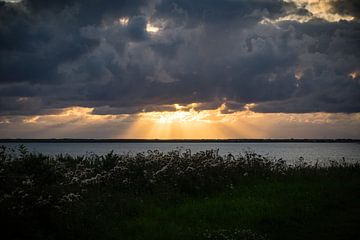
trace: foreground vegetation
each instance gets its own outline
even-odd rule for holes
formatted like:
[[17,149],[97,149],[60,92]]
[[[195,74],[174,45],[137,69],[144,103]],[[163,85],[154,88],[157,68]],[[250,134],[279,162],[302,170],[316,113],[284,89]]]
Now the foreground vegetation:
[[103,156],[91,155],[76,157],[61,155],[54,157],[29,152],[21,146],[16,150],[0,147],[0,222],[2,239],[168,239],[346,239],[360,239],[360,164],[348,164],[344,161],[330,163],[326,166],[308,165],[301,158],[295,165],[288,165],[282,160],[271,159],[252,153],[245,153],[236,157],[232,155],[219,156],[217,150],[195,153],[174,151],[167,153],[152,151],[146,153],[119,155],[112,153]]

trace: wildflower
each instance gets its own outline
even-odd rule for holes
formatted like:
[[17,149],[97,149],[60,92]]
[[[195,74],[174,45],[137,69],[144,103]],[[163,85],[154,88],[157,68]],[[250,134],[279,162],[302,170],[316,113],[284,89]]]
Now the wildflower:
[[63,196],[60,201],[63,202],[73,202],[79,199],[80,198],[80,194],[74,193],[70,193],[68,194]]
[[34,182],[32,179],[28,178],[27,179],[22,181],[22,184],[26,186],[31,186],[35,183]]

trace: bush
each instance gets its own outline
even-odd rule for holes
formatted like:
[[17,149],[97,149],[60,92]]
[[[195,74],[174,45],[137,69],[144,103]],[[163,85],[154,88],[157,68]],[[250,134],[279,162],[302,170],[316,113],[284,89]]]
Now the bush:
[[[102,156],[93,154],[75,157],[68,155],[49,156],[38,153],[31,153],[22,145],[16,151],[2,146],[0,150],[0,213],[4,221],[2,225],[9,235],[29,234],[21,237],[28,238],[41,238],[40,234],[50,234],[55,231],[70,231],[74,226],[58,223],[75,216],[82,218],[86,211],[98,210],[115,205],[123,215],[131,215],[133,211],[130,200],[148,194],[156,194],[169,197],[181,194],[200,195],[231,188],[235,185],[253,178],[281,177],[285,175],[305,175],[318,174],[319,166],[305,164],[301,161],[293,166],[289,166],[281,159],[270,159],[257,154],[248,152],[238,156],[231,155],[219,156],[217,150],[204,151],[193,154],[188,150],[184,152],[176,151],[165,153],[157,151],[149,151],[145,153],[117,155],[112,152]],[[323,168],[322,174],[344,168],[359,168],[359,164],[348,164],[344,162],[332,163],[328,166]],[[229,233],[222,233],[210,232],[210,236],[218,236],[211,239],[219,239]],[[258,236],[249,235],[246,239],[263,239]],[[244,234],[249,232],[236,230],[236,234]],[[237,239],[229,235],[229,239]],[[116,201],[112,200],[116,195]]]

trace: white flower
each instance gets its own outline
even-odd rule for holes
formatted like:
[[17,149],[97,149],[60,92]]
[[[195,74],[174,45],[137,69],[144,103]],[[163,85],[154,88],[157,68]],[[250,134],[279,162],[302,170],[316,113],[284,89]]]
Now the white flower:
[[28,186],[32,186],[34,183],[32,179],[28,178],[27,179],[22,181],[22,184]]

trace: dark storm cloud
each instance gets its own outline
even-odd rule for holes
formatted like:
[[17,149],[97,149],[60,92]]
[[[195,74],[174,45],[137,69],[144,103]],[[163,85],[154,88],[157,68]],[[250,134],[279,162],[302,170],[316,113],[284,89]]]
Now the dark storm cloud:
[[329,23],[324,21],[320,22],[314,21],[306,24],[294,23],[286,23],[282,27],[286,25],[291,26],[298,37],[302,35],[301,41],[307,48],[305,52],[299,52],[298,58],[297,67],[301,69],[301,79],[297,81],[297,86],[291,97],[288,98],[283,101],[270,101],[266,103],[261,103],[253,110],[264,112],[293,112],[297,113],[310,112],[359,112],[360,108],[360,81],[349,76],[349,73],[359,70],[360,51],[360,47],[358,43],[360,39],[360,31],[358,22],[347,22]]
[[199,0],[195,1],[189,0],[170,0],[166,1],[161,1],[161,3],[156,6],[156,16],[168,19],[173,19],[182,24],[188,27],[193,27],[199,24],[206,24],[217,25],[228,24],[233,21],[240,20],[238,24],[244,25],[256,22],[260,20],[265,16],[271,18],[281,15],[286,11],[286,7],[294,7],[292,4],[283,2],[282,0],[239,0],[235,1],[231,0],[224,0],[220,1],[216,0]]
[[333,2],[333,11],[339,13],[353,16],[359,19],[360,15],[360,1],[356,0],[338,0]]
[[[244,109],[247,103],[256,103],[255,111],[266,112],[359,112],[360,79],[353,79],[349,74],[360,69],[360,26],[358,21],[328,22],[318,19],[303,23],[288,21],[276,24],[262,23],[264,19],[273,20],[291,14],[302,16],[312,16],[307,10],[279,0],[217,0],[107,1],[92,0],[56,1],[27,0],[16,4],[0,2],[0,115],[13,115],[40,114],[71,106],[93,107],[96,114],[135,113],[145,111],[174,111],[172,104],[202,103],[195,110],[214,109],[225,103],[224,114]],[[342,5],[338,12],[357,16],[357,5],[355,1],[337,1],[334,7]],[[147,31],[148,26],[161,29],[157,33]]]
[[21,7],[17,4],[13,4],[0,2],[0,48],[3,56],[0,61],[0,67],[1,81],[44,81],[48,82],[53,81],[60,80],[61,76],[57,73],[57,69],[60,64],[65,62],[74,60],[83,54],[90,51],[99,44],[97,40],[85,38],[80,33],[81,27],[91,25],[97,25],[109,19],[111,21],[116,17],[125,14],[137,14],[143,1],[138,0],[132,1],[107,1],[91,0],[83,1],[79,0],[75,1],[53,1],[31,0],[24,0]]
[[65,61],[69,61],[74,59],[96,45],[94,41],[83,38],[78,33],[78,29],[73,24],[71,13],[66,10],[62,10],[56,13],[48,11],[38,15],[32,14],[30,2],[29,3],[30,10],[19,9],[7,4],[1,4],[0,9],[1,20],[0,27],[0,37],[1,53],[0,66],[1,82],[19,82],[23,81],[38,82],[44,82],[58,81],[60,76],[56,73],[58,65]]

